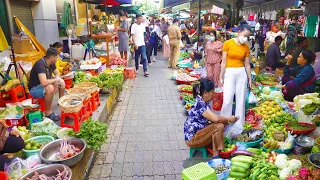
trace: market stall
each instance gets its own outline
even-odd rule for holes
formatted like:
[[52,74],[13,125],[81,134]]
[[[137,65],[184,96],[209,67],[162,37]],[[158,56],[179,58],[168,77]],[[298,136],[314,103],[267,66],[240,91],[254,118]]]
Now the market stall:
[[[29,78],[26,74],[37,60],[41,59],[46,52],[41,44],[27,28],[16,18],[16,22],[22,33],[15,37],[13,42],[15,50],[21,54],[28,54],[24,57],[18,54],[14,60],[20,60],[15,68],[11,68],[12,60],[8,57],[0,61],[2,71],[7,71],[6,75],[1,74],[3,81],[0,88],[0,103],[1,107],[0,114],[0,136],[10,134],[7,140],[21,146],[1,155],[0,179],[29,179],[50,178],[68,180],[82,177],[93,156],[93,151],[99,151],[100,147],[107,139],[107,124],[101,122],[93,115],[98,112],[99,106],[103,106],[104,117],[111,112],[118,94],[122,87],[125,78],[135,78],[135,70],[126,67],[127,61],[122,59],[114,52],[113,41],[113,27],[94,25],[90,27],[90,38],[86,42],[74,44],[70,47],[71,58],[67,53],[60,54],[61,59],[69,56],[74,64],[69,63],[61,69],[61,77],[66,83],[67,95],[62,96],[57,102],[61,112],[61,122],[56,122],[44,116],[45,110],[45,99],[31,97],[27,88]],[[93,43],[90,39],[103,39]],[[6,139],[2,138],[0,144],[5,144]],[[7,48],[7,44],[2,44],[1,48]],[[12,140],[11,137],[17,135],[16,139]],[[69,26],[67,30],[74,31]],[[93,55],[86,58],[89,53]],[[105,98],[100,100],[101,95]],[[1,150],[4,147],[0,145]]]
[[[254,85],[248,93],[246,100],[246,117],[244,126],[244,130],[240,135],[232,136],[227,134],[224,138],[224,149],[220,152],[219,157],[212,160],[206,163],[200,163],[182,171],[182,177],[188,178],[195,171],[207,170],[202,173],[208,178],[216,178],[220,180],[225,178],[234,179],[284,179],[288,180],[295,179],[319,179],[320,140],[319,93],[308,93],[296,96],[293,102],[286,101],[283,94],[282,90],[278,88],[280,78],[284,74],[278,74],[262,71],[255,71],[252,68],[252,77],[254,81]],[[199,79],[206,76],[205,70],[196,63],[190,62],[188,54],[181,54],[179,62],[180,69],[174,72],[171,78],[177,82],[177,88],[180,93],[180,97],[187,115],[197,100],[193,97],[193,85],[199,83]],[[212,109],[219,114],[223,101],[223,92],[216,90],[213,99]],[[205,152],[212,153],[212,149],[207,147],[196,149]],[[194,157],[190,153],[190,158]]]

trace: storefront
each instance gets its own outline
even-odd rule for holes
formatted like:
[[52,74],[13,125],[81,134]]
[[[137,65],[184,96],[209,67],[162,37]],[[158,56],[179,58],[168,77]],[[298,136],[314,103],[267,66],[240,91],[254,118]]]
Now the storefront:
[[[32,3],[31,1],[19,0],[10,0],[9,3],[10,1],[11,14],[13,18],[14,16],[18,17],[21,22],[34,34],[35,33],[34,29],[34,25],[32,13]],[[19,31],[15,23],[13,23],[14,31],[14,32],[18,32]]]

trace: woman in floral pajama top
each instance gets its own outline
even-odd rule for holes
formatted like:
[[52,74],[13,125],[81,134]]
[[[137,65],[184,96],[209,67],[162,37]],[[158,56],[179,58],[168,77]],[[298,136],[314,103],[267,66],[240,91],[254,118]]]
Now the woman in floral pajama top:
[[212,145],[213,154],[214,158],[218,156],[220,151],[224,148],[224,133],[223,135],[225,125],[235,122],[238,119],[234,116],[226,118],[215,114],[210,108],[209,102],[211,101],[214,93],[214,84],[212,80],[206,79],[201,79],[200,84],[194,85],[193,90],[193,95],[196,99],[196,103],[192,107],[184,124],[184,129],[185,141],[188,146],[192,148],[199,148],[206,147]]
[[211,31],[210,34],[210,41],[208,41],[205,48],[206,56],[206,61],[205,65],[209,79],[214,81],[215,86],[218,87],[219,85],[220,65],[220,64],[222,60],[222,53],[223,43],[218,40],[216,36],[216,31]]

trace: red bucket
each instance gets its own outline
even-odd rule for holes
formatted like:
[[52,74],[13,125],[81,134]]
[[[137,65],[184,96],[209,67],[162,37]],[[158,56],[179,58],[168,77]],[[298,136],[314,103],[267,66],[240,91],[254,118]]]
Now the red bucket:
[[64,79],[65,85],[66,85],[66,89],[68,89],[72,87],[73,83],[73,79],[72,78],[70,79]]
[[213,102],[212,106],[213,110],[217,111],[221,111],[223,103],[223,92],[215,92],[213,96],[213,98],[212,102]]
[[4,172],[0,171],[0,179],[3,180],[8,180],[8,175]]

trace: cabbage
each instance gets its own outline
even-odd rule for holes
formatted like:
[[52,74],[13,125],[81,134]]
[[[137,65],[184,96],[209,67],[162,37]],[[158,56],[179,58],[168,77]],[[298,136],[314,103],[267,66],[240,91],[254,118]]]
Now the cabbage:
[[267,86],[268,87],[264,87],[262,91],[263,94],[265,94],[269,95],[271,93],[271,89]]
[[278,154],[280,155],[277,155],[275,163],[275,166],[279,169],[283,169],[287,167],[288,167],[289,164],[287,155],[283,154]]
[[293,100],[294,100],[295,105],[294,109],[297,111],[301,108],[307,104],[316,103],[320,102],[319,93],[307,93],[305,94],[296,96]]
[[290,176],[292,172],[290,168],[286,167],[287,168],[282,169],[279,174],[280,179],[285,179],[289,176]]
[[300,169],[302,164],[301,161],[296,159],[293,159],[289,161],[289,167],[292,171],[296,172],[294,171],[298,171],[299,167]]

